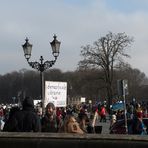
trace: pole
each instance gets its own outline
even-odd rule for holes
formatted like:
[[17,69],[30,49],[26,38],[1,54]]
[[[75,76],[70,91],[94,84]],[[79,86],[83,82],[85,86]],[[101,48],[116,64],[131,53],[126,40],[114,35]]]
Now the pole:
[[40,75],[41,85],[41,94],[42,108],[42,113],[44,116],[45,110],[45,101],[44,88],[44,75],[42,71],[40,71]]
[[123,90],[123,94],[124,106],[124,110],[125,122],[125,126],[126,134],[128,134],[128,130],[127,119],[127,115],[126,102],[126,97],[125,86],[125,82],[126,81],[122,80]]

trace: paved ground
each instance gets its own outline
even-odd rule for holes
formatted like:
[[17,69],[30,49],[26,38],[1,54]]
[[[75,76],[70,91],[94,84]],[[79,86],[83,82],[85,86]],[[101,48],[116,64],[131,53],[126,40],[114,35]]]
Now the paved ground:
[[101,134],[109,134],[110,132],[109,128],[110,126],[110,121],[108,117],[106,122],[100,122],[100,120],[98,118],[96,125],[101,126],[102,126],[102,130]]
[[102,130],[101,134],[109,134],[110,130],[109,132],[110,123],[107,119],[107,122],[99,122],[99,126],[102,126]]

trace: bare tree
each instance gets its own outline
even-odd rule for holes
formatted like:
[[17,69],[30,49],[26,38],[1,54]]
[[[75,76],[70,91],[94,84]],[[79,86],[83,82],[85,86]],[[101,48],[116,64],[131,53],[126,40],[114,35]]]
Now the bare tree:
[[79,62],[79,66],[80,70],[82,68],[102,68],[104,72],[104,79],[106,86],[107,92],[108,106],[110,106],[112,101],[112,89],[113,75],[113,71],[116,65],[120,63],[121,61],[123,62],[122,56],[123,57],[130,57],[125,51],[133,41],[133,38],[128,36],[124,33],[120,33],[114,34],[110,32],[105,36],[103,37],[94,42],[93,46],[89,45],[83,46],[81,51],[81,55],[84,59],[83,60]]

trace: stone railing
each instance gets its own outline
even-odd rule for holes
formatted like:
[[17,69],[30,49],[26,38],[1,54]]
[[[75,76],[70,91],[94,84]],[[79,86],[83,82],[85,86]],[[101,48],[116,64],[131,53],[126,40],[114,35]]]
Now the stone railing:
[[74,134],[54,133],[14,133],[0,132],[0,147],[3,148],[113,148],[111,147],[118,148],[144,148],[148,147],[148,135],[143,136],[133,135],[114,135],[108,134],[110,135],[96,134],[86,134],[82,135]]

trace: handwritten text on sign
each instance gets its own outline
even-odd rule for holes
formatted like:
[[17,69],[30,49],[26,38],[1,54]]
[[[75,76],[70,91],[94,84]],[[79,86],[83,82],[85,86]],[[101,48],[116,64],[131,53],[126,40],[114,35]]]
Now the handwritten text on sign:
[[50,102],[51,102],[57,107],[64,107],[66,106],[67,94],[67,82],[60,82],[50,81],[46,81],[45,84],[45,105],[46,105]]

